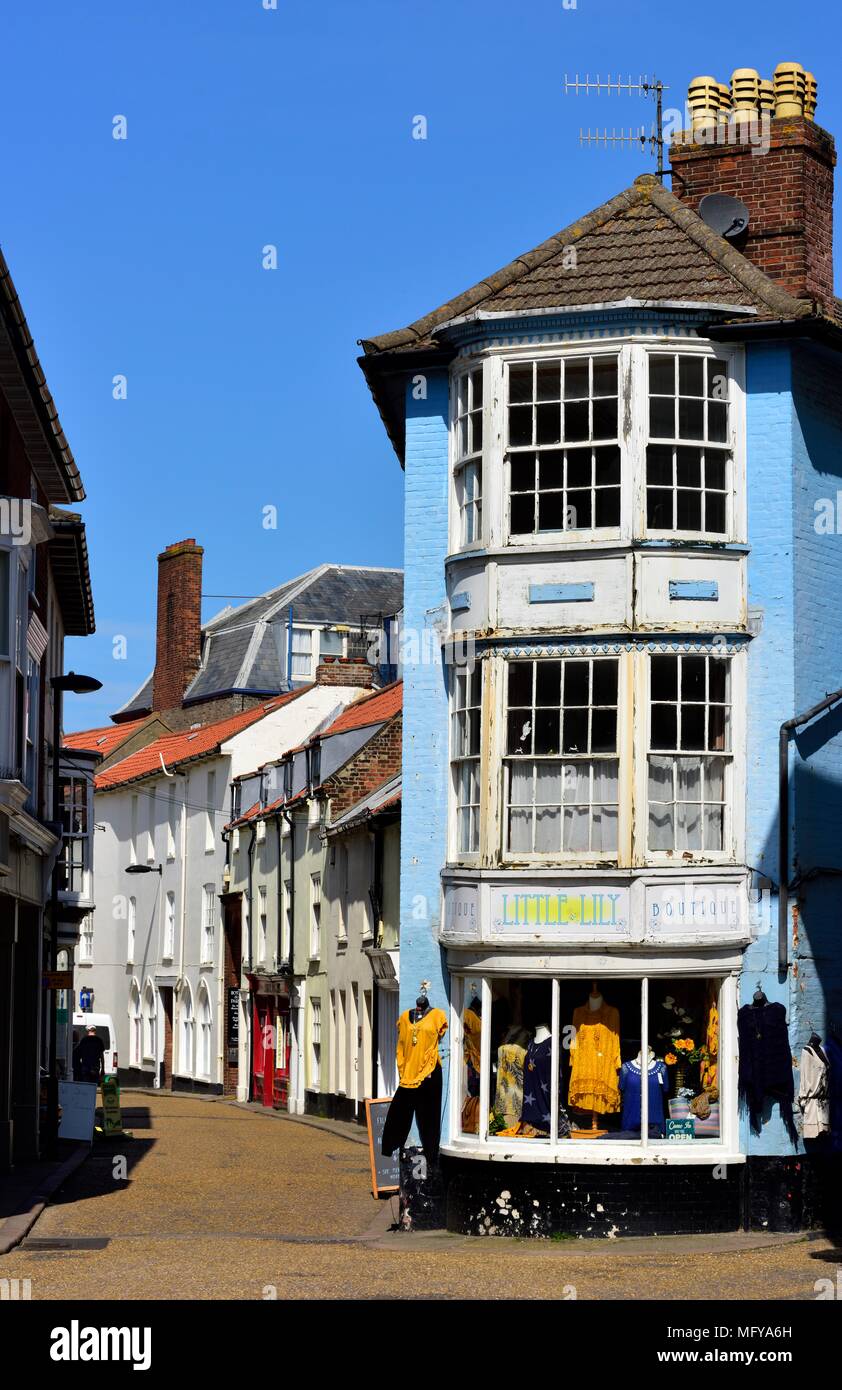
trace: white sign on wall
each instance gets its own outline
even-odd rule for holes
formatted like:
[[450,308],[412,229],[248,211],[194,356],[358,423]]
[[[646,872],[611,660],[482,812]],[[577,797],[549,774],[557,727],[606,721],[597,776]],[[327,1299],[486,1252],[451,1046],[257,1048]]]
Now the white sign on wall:
[[747,926],[747,905],[744,900],[745,894],[741,884],[703,881],[646,886],[645,919],[647,937],[683,934],[708,934],[734,933]]

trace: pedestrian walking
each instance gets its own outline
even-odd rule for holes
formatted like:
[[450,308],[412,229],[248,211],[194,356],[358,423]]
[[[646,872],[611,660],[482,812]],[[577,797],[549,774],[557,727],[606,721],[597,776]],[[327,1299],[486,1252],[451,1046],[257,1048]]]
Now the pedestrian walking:
[[73,1080],[98,1083],[104,1073],[104,1060],[105,1046],[94,1026],[90,1026],[75,1048],[73,1055]]

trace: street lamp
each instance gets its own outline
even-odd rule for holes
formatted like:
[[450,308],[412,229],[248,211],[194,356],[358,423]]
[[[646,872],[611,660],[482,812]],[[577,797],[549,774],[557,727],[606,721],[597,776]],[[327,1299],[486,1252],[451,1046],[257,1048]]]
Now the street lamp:
[[[77,694],[92,693],[102,688],[102,683],[95,678],[70,671],[62,675],[52,676],[49,681],[53,694],[52,797],[52,819],[59,838],[59,851],[53,866],[51,881],[51,919],[50,970],[56,972],[58,963],[58,896],[59,866],[63,844],[63,831],[60,796],[60,769],[62,698],[65,692]],[[50,1032],[48,1102],[48,1146],[53,1155],[57,1152],[59,1119],[57,1062],[58,992],[53,988],[50,992]]]
[[126,866],[125,872],[129,874],[139,874],[156,873],[162,876],[162,865],[150,865],[135,864]]

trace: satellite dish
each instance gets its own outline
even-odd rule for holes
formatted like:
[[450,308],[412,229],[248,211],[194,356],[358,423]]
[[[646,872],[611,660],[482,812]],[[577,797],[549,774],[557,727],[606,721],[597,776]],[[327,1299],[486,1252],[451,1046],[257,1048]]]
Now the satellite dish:
[[711,229],[724,238],[733,240],[746,230],[749,224],[749,210],[741,200],[724,194],[715,193],[704,196],[700,201],[698,211],[700,217]]

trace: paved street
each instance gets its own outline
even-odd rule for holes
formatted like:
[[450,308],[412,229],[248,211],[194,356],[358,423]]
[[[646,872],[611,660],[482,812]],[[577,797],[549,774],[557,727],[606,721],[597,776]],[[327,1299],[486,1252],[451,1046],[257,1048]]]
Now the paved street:
[[[0,1277],[32,1280],[32,1298],[115,1299],[261,1299],[270,1284],[281,1298],[561,1298],[571,1285],[579,1299],[673,1299],[679,1286],[682,1298],[814,1300],[816,1279],[834,1277],[842,1257],[826,1240],[767,1241],[763,1236],[616,1242],[534,1242],[389,1232],[392,1203],[376,1203],[369,1194],[368,1148],[337,1133],[228,1104],[154,1093],[125,1095],[125,1122],[135,1139],[95,1153],[37,1222],[25,1243],[0,1260]],[[114,1180],[113,1162],[123,1151],[129,1163],[128,1182]],[[85,1242],[82,1248],[61,1248],[66,1241]]]

